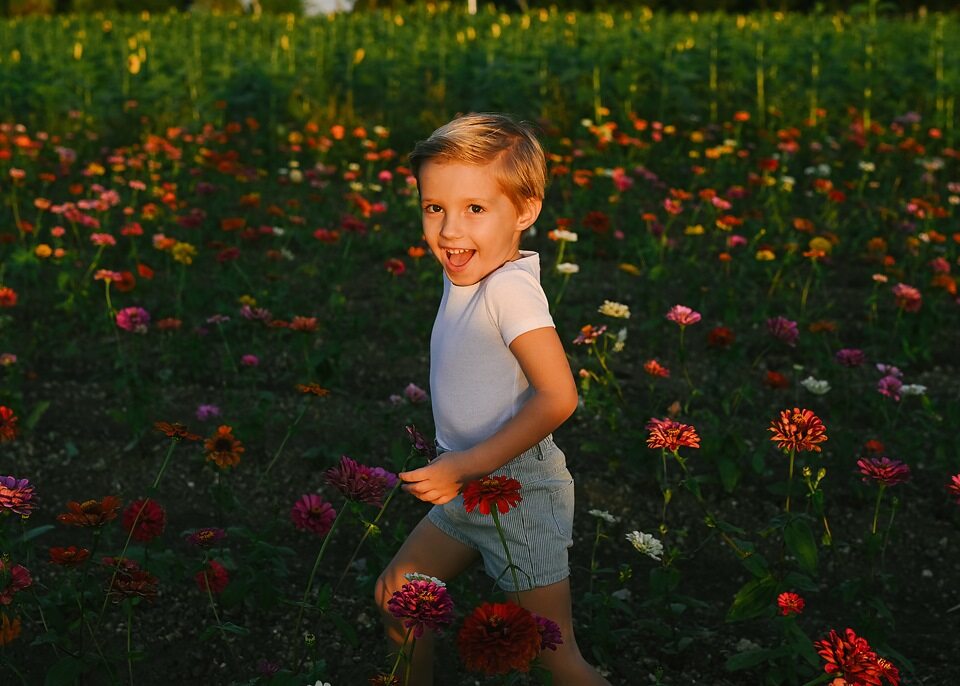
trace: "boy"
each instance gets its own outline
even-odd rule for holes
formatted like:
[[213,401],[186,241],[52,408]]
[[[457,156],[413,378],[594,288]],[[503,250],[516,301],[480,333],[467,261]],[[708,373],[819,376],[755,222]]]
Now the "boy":
[[[544,196],[546,164],[542,148],[529,127],[500,114],[470,114],[453,120],[416,145],[410,159],[419,187],[424,237],[444,271],[444,291],[431,339],[431,391],[439,457],[425,467],[400,474],[407,492],[435,506],[411,533],[377,581],[376,594],[392,648],[397,649],[405,636],[402,623],[387,612],[387,601],[405,582],[404,573],[417,572],[449,581],[481,557],[486,570],[520,605],[559,624],[563,641],[556,651],[543,651],[541,659],[557,686],[585,686],[608,683],[581,657],[573,632],[567,548],[572,545],[573,481],[551,434],[577,407],[576,386],[539,282],[539,255],[519,250],[521,233],[537,220]],[[521,482],[522,503],[500,519],[515,563],[522,570],[519,589],[514,587],[492,517],[464,511],[460,490],[469,482],[490,475],[505,475]],[[433,685],[433,637],[429,631],[416,642],[407,686]]]

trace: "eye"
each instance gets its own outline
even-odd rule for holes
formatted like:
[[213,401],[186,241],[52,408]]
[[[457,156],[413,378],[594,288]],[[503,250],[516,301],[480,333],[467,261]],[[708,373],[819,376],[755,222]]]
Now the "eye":
[[442,212],[442,208],[437,204],[427,204],[423,206],[423,212],[430,214]]
[[475,204],[471,204],[468,208],[469,212],[473,214],[479,214],[485,211],[483,207],[479,205]]

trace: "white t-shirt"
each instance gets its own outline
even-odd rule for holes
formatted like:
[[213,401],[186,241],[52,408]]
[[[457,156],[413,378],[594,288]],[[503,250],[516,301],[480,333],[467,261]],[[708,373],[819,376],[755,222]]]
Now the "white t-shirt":
[[442,448],[449,450],[466,450],[488,438],[517,413],[532,392],[528,382],[509,346],[519,335],[542,327],[554,327],[547,299],[540,284],[539,254],[522,250],[520,258],[505,264],[477,283],[470,286],[454,286],[444,274],[443,294],[431,336],[430,388],[437,440]]

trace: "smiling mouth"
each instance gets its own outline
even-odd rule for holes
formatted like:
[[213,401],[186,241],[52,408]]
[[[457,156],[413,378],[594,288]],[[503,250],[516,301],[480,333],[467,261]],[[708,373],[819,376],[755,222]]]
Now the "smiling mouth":
[[445,251],[448,263],[455,268],[462,268],[468,263],[475,253],[476,251],[472,249],[446,249]]

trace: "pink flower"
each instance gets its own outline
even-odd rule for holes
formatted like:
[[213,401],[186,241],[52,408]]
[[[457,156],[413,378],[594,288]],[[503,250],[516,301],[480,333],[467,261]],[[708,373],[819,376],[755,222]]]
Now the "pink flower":
[[241,357],[241,364],[246,367],[258,367],[260,360],[256,355],[250,354],[246,354]]
[[14,595],[20,591],[32,585],[32,579],[27,569],[20,565],[13,565],[11,567],[0,557],[0,591],[0,605],[11,605]]
[[957,497],[957,504],[960,505],[960,473],[952,476],[950,481],[947,485],[947,489],[952,495]]
[[540,634],[541,643],[540,648],[541,652],[548,649],[555,651],[559,645],[563,643],[561,630],[557,623],[545,617],[532,613]]
[[898,377],[891,375],[887,375],[878,382],[877,388],[878,392],[885,396],[889,397],[896,401],[900,401],[900,396],[899,392],[903,385],[902,381]]
[[694,324],[701,320],[701,314],[686,306],[677,304],[666,313],[666,319],[675,323],[682,327]]
[[836,352],[835,358],[839,364],[848,367],[855,367],[860,366],[865,363],[866,359],[864,352],[859,349],[854,349],[844,348]]
[[799,337],[799,331],[797,322],[784,318],[786,317],[778,316],[767,320],[766,324],[768,332],[777,339],[794,348]]
[[903,283],[899,283],[890,290],[894,294],[896,306],[901,309],[907,312],[917,312],[921,309],[922,303],[922,296],[920,291],[914,287]]
[[413,630],[413,636],[420,639],[425,629],[438,630],[450,625],[454,620],[453,603],[445,586],[434,581],[423,579],[415,579],[405,584],[391,596],[386,606],[394,617],[404,620],[404,626]]
[[413,383],[410,383],[404,390],[403,394],[409,402],[416,404],[427,400],[428,394],[421,388]]
[[325,474],[327,483],[337,488],[347,499],[377,506],[380,505],[387,490],[393,487],[397,482],[397,477],[392,473],[378,467],[370,467],[360,464],[346,456],[342,456],[338,465],[328,470]]
[[146,310],[140,307],[133,306],[124,308],[119,311],[116,316],[116,323],[118,327],[126,331],[141,334],[147,333],[148,326],[150,322],[150,315]]
[[886,456],[879,458],[863,458],[857,461],[860,472],[864,475],[863,482],[867,482],[871,479],[880,484],[887,486],[897,485],[906,481],[910,478],[910,469],[908,465],[896,460],[891,460]]
[[306,494],[296,501],[290,512],[291,519],[297,528],[304,531],[309,531],[323,537],[330,531],[337,514],[333,507],[320,496],[316,494]]
[[116,240],[112,235],[104,233],[94,233],[90,235],[90,239],[93,244],[100,247],[116,245]]
[[9,512],[19,515],[24,518],[29,517],[35,506],[33,501],[34,493],[34,487],[30,484],[28,479],[18,479],[12,476],[1,476],[0,481],[0,515]]

